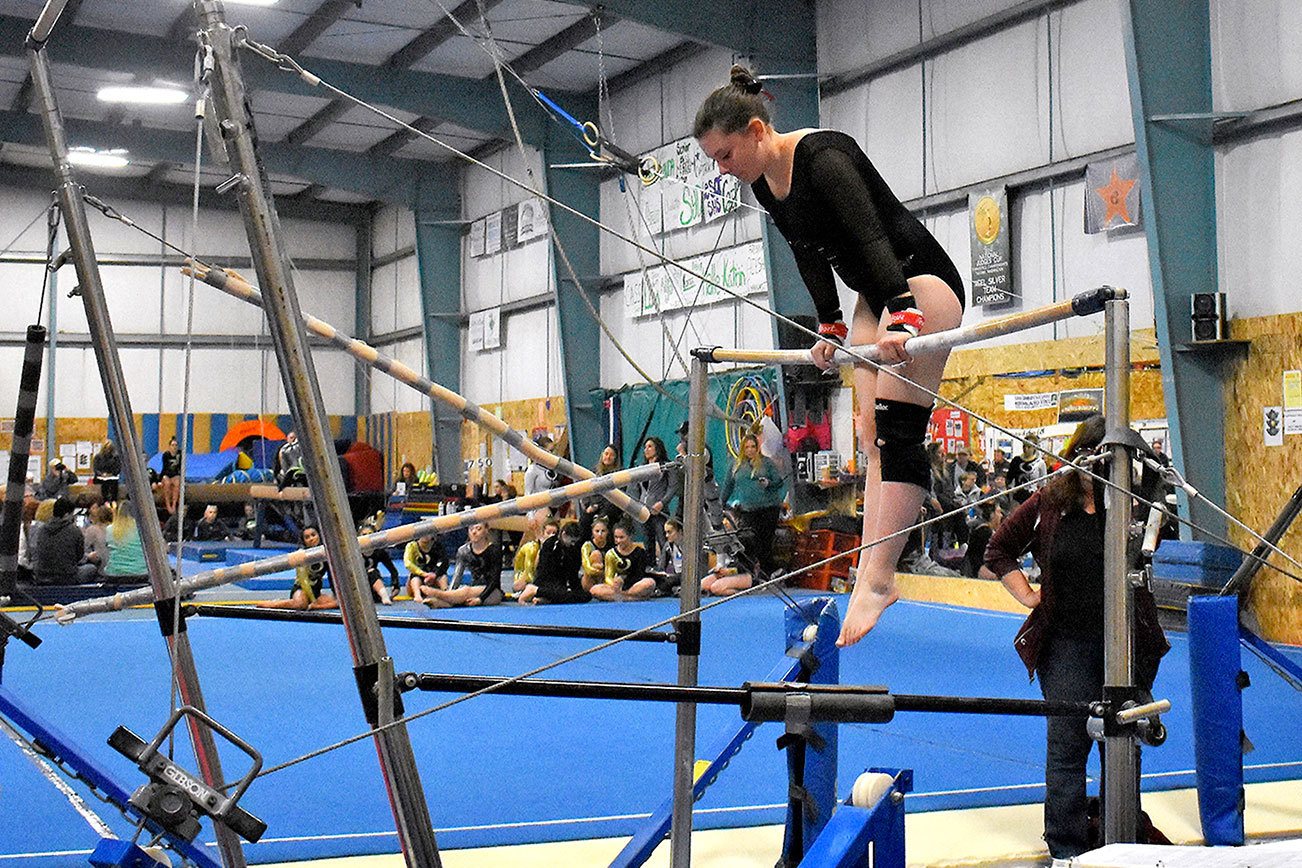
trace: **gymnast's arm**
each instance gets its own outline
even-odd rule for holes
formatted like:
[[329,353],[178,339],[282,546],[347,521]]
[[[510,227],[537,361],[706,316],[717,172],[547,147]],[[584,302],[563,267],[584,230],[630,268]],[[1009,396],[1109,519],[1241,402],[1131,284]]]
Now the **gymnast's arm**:
[[837,150],[828,149],[816,153],[810,166],[809,176],[818,195],[837,216],[858,255],[860,265],[879,289],[881,298],[893,298],[908,291],[908,283],[896,254],[890,243],[875,204],[866,185],[849,155]]
[[1032,587],[1020,567],[1022,554],[1031,548],[1036,539],[1041,501],[1041,496],[1038,492],[1012,512],[994,533],[986,548],[983,565],[980,571],[980,577],[991,579],[998,578],[1013,597],[1026,607],[1033,608],[1039,604],[1041,597],[1040,591]]

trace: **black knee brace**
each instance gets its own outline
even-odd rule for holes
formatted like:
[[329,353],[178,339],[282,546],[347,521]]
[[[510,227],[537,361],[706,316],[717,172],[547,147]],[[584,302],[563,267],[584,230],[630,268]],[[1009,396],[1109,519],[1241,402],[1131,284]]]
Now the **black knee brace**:
[[930,407],[889,399],[878,399],[875,403],[876,443],[880,451],[881,478],[883,482],[901,482],[916,485],[924,489],[930,489],[931,471],[925,448],[926,433],[932,411]]

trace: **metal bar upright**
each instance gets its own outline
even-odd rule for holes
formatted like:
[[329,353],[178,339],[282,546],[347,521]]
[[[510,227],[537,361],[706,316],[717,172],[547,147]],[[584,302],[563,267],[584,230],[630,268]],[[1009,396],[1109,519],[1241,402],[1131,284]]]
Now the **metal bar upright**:
[[[686,614],[699,607],[703,552],[706,417],[708,364],[699,354],[694,354],[689,377],[689,412],[683,500],[684,561],[680,597],[680,610]],[[680,704],[676,711],[673,806],[670,836],[672,868],[689,868],[691,859],[691,844],[696,728],[696,706],[691,704]],[[698,614],[691,614],[678,623],[679,641],[678,684],[682,687],[697,686],[700,643],[700,619]]]
[[[374,739],[395,821],[399,844],[409,867],[436,868],[441,862],[406,725],[391,725],[401,708],[385,680],[392,667],[376,615],[316,375],[270,186],[256,147],[254,125],[238,57],[236,32],[227,25],[220,0],[194,0],[202,46],[213,51],[211,91],[214,111],[232,173],[255,267],[262,290],[268,327],[303,453],[303,460],[334,587],[340,603],[365,716],[375,732]],[[392,704],[381,709],[386,695]]]
[[[1130,335],[1128,299],[1108,301],[1105,310],[1106,369],[1105,398],[1108,438],[1111,444],[1110,479],[1113,485],[1105,491],[1104,580],[1104,697],[1121,701],[1130,698],[1134,688],[1133,661],[1133,595],[1129,576],[1128,541],[1131,518],[1132,452],[1119,435],[1130,431]],[[1133,728],[1123,728],[1120,734],[1105,735],[1103,781],[1103,830],[1105,843],[1136,841],[1139,808],[1138,749]]]
[[[126,493],[137,506],[137,523],[154,600],[158,606],[159,622],[170,652],[174,676],[182,703],[203,711],[205,704],[184,623],[172,625],[169,617],[176,590],[136,428],[91,237],[82,192],[68,160],[67,141],[43,45],[29,38],[29,54],[35,98],[34,105],[40,113],[58,184],[58,196],[106,400],[120,448]],[[192,715],[186,718],[200,774],[211,787],[225,785],[213,733]],[[230,868],[242,868],[246,863],[238,835],[221,823],[214,826],[223,863]],[[51,406],[47,439],[53,440],[54,413]],[[51,274],[51,312],[55,309],[57,294]],[[55,324],[51,316],[51,373]]]

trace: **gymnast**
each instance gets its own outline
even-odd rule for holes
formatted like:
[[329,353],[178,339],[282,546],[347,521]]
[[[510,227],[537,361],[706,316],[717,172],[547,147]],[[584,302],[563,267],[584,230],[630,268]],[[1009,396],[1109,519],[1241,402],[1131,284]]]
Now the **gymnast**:
[[[333,609],[338,607],[337,601],[331,594],[323,593],[325,581],[331,581],[328,564],[324,561],[303,565],[296,568],[295,582],[288,599],[261,601],[256,606],[260,608],[268,608],[302,610]],[[302,532],[302,542],[306,550],[320,545],[321,541],[318,529],[313,526],[306,526]]]
[[[694,136],[720,171],[748,184],[789,244],[818,314],[820,338],[810,352],[820,369],[831,369],[838,345],[877,343],[881,364],[897,366],[903,376],[933,392],[938,388],[948,355],[944,351],[911,359],[905,344],[911,336],[952,329],[961,323],[965,292],[957,269],[935,238],[898,200],[856,142],[843,132],[805,129],[782,133],[774,129],[761,82],[744,66],[733,66],[729,83],[710,93],[695,118]],[[865,364],[854,371],[866,467],[863,539],[868,541],[896,533],[914,523],[931,481],[924,443],[932,405],[930,394]],[[901,533],[877,545],[859,558],[856,581],[838,643],[847,647],[863,637],[898,597],[893,570],[907,537]],[[833,272],[858,294],[850,326],[843,321]]]
[[644,600],[653,596],[657,586],[655,579],[647,575],[650,557],[646,548],[634,540],[634,529],[631,520],[626,517],[616,523],[612,533],[614,545],[605,555],[605,582],[591,587],[591,594],[594,599],[605,601]]
[[[424,586],[422,590],[425,604],[433,608],[445,608],[463,606],[496,605],[502,602],[504,595],[501,585],[502,555],[500,547],[490,539],[487,523],[481,521],[470,525],[468,529],[469,541],[458,549],[453,576],[448,590]],[[461,581],[467,572],[470,576],[465,585]]]
[[570,521],[560,525],[556,533],[548,535],[541,543],[532,582],[524,587],[519,597],[519,603],[581,603],[591,600],[590,591],[584,585],[581,574],[580,524],[576,521]]
[[424,592],[429,588],[446,590],[448,588],[447,575],[449,561],[444,547],[436,535],[428,535],[408,543],[404,550],[404,564],[409,571],[408,590],[415,603],[424,603]]

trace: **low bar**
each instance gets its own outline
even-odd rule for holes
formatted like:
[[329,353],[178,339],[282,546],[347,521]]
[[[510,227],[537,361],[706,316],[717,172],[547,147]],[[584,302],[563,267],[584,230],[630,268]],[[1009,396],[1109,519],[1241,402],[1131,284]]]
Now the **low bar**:
[[[532,460],[563,475],[582,480],[595,478],[592,471],[542,448],[494,414],[488,412],[461,395],[421,375],[403,363],[384,354],[374,347],[303,311],[303,322],[308,331],[328,341],[363,363],[430,397],[449,405],[470,422],[488,431]],[[258,307],[264,306],[261,293],[236,272],[207,267],[197,264],[184,267],[182,271],[229,295]],[[606,499],[641,523],[647,521],[650,514],[647,507],[621,490],[613,489],[603,493]]]
[[[660,631],[637,632],[611,628],[559,625],[521,624],[448,619],[436,619],[389,616],[376,616],[381,627],[449,632],[520,635],[583,639],[635,641],[658,643],[673,643],[677,641],[677,634]],[[264,609],[247,606],[205,605],[185,605],[184,610],[187,615],[235,619],[325,624],[342,624],[342,616],[336,612]]]
[[[451,515],[436,517],[359,537],[358,542],[363,553],[407,543],[419,538],[489,520],[524,513],[537,508],[557,505],[563,501],[652,478],[665,472],[667,465],[640,465],[636,467],[554,489]],[[325,559],[324,548],[319,546],[309,549],[300,549],[261,560],[199,573],[176,583],[177,592],[183,595],[271,573],[319,562]],[[147,588],[138,588],[112,595],[72,603],[59,609],[56,619],[60,624],[69,624],[81,616],[115,611],[152,602]]]
[[[910,338],[905,344],[906,350],[912,355],[943,351],[962,345],[974,343],[1075,317],[1091,315],[1103,311],[1106,301],[1127,298],[1126,290],[1106,286],[1076,294],[1071,300],[1059,302],[1029,311],[1014,313],[958,328]],[[693,352],[708,362],[789,365],[813,364],[810,349],[792,350],[760,350],[716,348],[700,348]],[[852,346],[849,350],[871,361],[879,359],[876,344]],[[853,364],[858,360],[841,350],[836,357],[840,364]]]
[[737,705],[746,721],[784,721],[790,712],[792,697],[808,698],[808,720],[839,722],[887,722],[898,712],[917,712],[1051,717],[1059,716],[1088,718],[1094,713],[1094,703],[1020,699],[892,694],[883,686],[818,685],[781,682],[749,682],[738,688],[537,679],[521,679],[507,683],[501,678],[467,675],[406,673],[398,677],[403,689],[433,692],[466,693],[482,691],[510,695],[727,705]]

